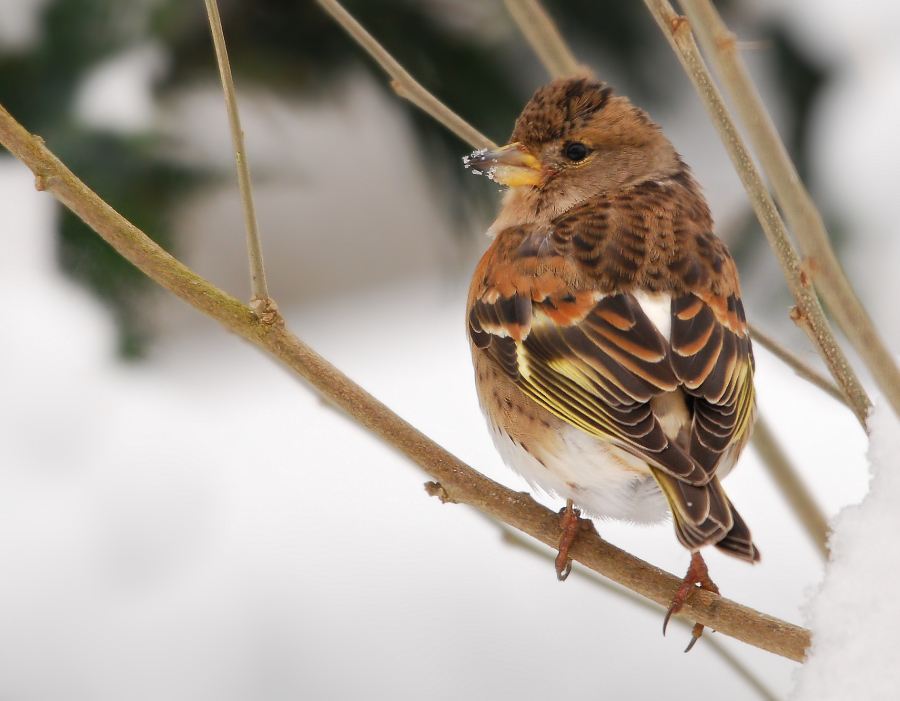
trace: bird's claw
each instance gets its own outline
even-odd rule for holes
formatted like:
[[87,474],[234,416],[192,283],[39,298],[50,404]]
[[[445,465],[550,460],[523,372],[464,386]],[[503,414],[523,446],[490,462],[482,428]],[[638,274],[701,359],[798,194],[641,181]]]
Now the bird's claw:
[[689,652],[700,638],[703,633],[704,629],[703,624],[695,623],[692,632],[692,638],[690,642],[684,651],[685,653]]
[[[664,618],[663,627],[663,634],[665,637],[668,624],[670,619],[673,614],[678,612],[676,609],[676,604],[673,602],[667,610]],[[677,609],[680,610],[680,607]]]
[[[709,576],[708,569],[699,552],[692,552],[691,563],[687,573],[681,585],[674,596],[664,618],[663,633],[665,635],[668,623],[672,615],[678,614],[682,609],[685,603],[698,585],[702,588],[717,594],[719,590]],[[703,632],[705,626],[696,622],[692,631],[692,639],[684,652],[690,651]]]
[[566,557],[561,552],[556,559],[556,573],[559,581],[565,581],[571,572],[572,560]]
[[572,500],[567,500],[567,505],[560,513],[560,520],[561,532],[558,547],[558,554],[555,561],[556,574],[559,581],[565,581],[571,572],[572,562],[568,555],[570,549],[579,531],[584,527],[593,528],[592,521],[580,518],[580,511],[574,507]]

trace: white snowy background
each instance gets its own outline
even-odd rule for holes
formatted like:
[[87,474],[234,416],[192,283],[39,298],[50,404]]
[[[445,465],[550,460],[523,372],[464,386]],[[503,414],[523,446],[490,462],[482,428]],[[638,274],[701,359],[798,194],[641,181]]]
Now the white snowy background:
[[[0,160],[0,294],[7,316],[0,333],[0,698],[26,699],[543,699],[562,694],[592,698],[753,699],[759,696],[703,643],[684,656],[688,632],[675,626],[661,636],[662,614],[648,613],[574,575],[561,585],[548,562],[503,543],[495,527],[466,507],[440,504],[421,488],[426,475],[329,407],[280,365],[170,297],[154,298],[159,338],[147,362],[123,365],[114,355],[114,330],[107,310],[57,270],[52,230],[59,210],[50,196],[35,191],[29,170],[6,156]],[[485,474],[517,489],[527,489],[499,462],[477,407],[462,324],[468,255],[455,248],[400,110],[365,78],[349,75],[341,99],[312,105],[287,103],[269,95],[251,95],[241,104],[256,187],[271,289],[292,328],[323,355],[427,434]],[[712,551],[706,560],[724,595],[767,613],[815,628],[814,658],[799,675],[800,665],[717,636],[781,698],[812,699],[892,699],[900,697],[900,615],[896,598],[900,428],[888,409],[877,409],[869,458],[877,465],[869,497],[868,441],[849,411],[807,385],[759,348],[758,403],[827,514],[838,516],[834,563],[818,598],[824,565],[751,449],[726,484],[764,555],[754,568]],[[900,144],[895,125],[900,101],[900,6],[891,0],[855,4],[769,1],[747,11],[760,17],[778,15],[818,59],[840,68],[816,112],[814,188],[841,211],[852,237],[845,261],[873,316],[894,350],[900,346],[895,300],[900,292],[900,223],[895,216]],[[226,163],[231,150],[221,99],[212,87],[159,109],[146,90],[161,57],[150,46],[99,69],[84,87],[79,110],[85,120],[124,130],[154,125],[190,136],[194,157]],[[248,297],[241,216],[235,188],[225,187],[198,198],[177,220],[189,244],[183,258],[197,271],[240,297]],[[727,221],[744,207],[740,185],[697,101],[687,92],[682,107],[658,118],[706,188],[718,221]],[[668,524],[650,529],[605,521],[597,525],[604,538],[679,575],[689,562]],[[0,34],[26,35],[34,2],[2,0]],[[788,310],[748,309],[752,318],[777,319]]]

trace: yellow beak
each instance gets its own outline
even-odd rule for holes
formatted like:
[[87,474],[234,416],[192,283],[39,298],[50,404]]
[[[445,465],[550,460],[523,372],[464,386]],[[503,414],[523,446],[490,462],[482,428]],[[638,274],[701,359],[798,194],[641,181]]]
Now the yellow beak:
[[523,185],[538,186],[542,183],[543,176],[540,161],[525,150],[519,143],[513,143],[497,149],[477,151],[463,159],[466,168],[471,168],[475,173],[482,174],[497,182],[511,187]]

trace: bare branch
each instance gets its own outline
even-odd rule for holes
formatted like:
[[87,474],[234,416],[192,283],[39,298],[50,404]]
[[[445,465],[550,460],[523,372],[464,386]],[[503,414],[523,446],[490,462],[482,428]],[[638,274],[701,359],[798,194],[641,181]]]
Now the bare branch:
[[794,512],[798,517],[824,559],[828,558],[827,542],[829,530],[827,519],[787,457],[762,415],[758,414],[753,430],[752,441],[764,464],[789,502]]
[[235,152],[235,157],[246,230],[251,273],[252,291],[254,306],[260,310],[260,317],[271,324],[277,316],[268,293],[259,234],[252,193],[252,189],[244,142],[244,136],[240,121],[232,74],[216,0],[205,0],[219,71],[224,93]]
[[[247,306],[219,290],[168,254],[142,232],[128,222],[71,173],[43,144],[0,107],[0,142],[36,174],[37,189],[49,191],[124,256],[156,282],[219,323],[283,361],[351,417],[397,449],[440,483],[442,493],[450,501],[468,504],[554,548],[559,538],[558,515],[535,502],[530,496],[509,490],[474,471],[384,406],[313,351],[281,323],[263,325]],[[736,639],[800,662],[810,641],[809,631],[698,589],[688,600],[683,611],[688,617]],[[573,559],[645,597],[667,607],[681,583],[681,579],[652,566],[603,541],[598,535],[585,532],[576,540],[570,553]]]
[[807,274],[802,267],[773,201],[760,176],[694,42],[688,22],[674,11],[668,0],[644,0],[679,59],[707,110],[749,195],[754,210],[773,249],[797,304],[792,317],[805,331],[837,382],[861,424],[866,428],[871,402],[831,331]]
[[552,77],[576,76],[582,74],[589,74],[589,69],[579,63],[560,34],[553,20],[537,0],[503,0],[506,8]]
[[900,370],[854,291],[832,247],[821,216],[798,174],[739,53],[735,37],[727,28],[710,0],[680,0],[701,45],[714,65],[726,92],[749,136],[775,197],[796,237],[804,258],[803,265],[837,323],[864,361],[896,413],[900,416]]
[[794,370],[797,375],[811,383],[841,403],[850,408],[845,397],[837,386],[829,379],[811,367],[799,357],[767,333],[755,325],[750,324],[749,327],[752,339]]
[[470,144],[475,148],[495,148],[496,144],[471,126],[436,98],[415,80],[352,16],[335,0],[317,0],[318,4],[342,26],[347,32],[392,78],[392,86],[399,96],[411,102],[445,126],[462,140]]

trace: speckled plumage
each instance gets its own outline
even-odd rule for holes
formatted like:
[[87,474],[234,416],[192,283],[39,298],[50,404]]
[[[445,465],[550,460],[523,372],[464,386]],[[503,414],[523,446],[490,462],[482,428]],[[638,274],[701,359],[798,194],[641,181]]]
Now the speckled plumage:
[[709,544],[750,562],[760,557],[748,530],[718,482],[732,467],[749,436],[754,412],[752,351],[741,302],[736,268],[726,246],[715,236],[708,206],[687,167],[650,117],[603,84],[583,79],[560,79],[539,90],[517,120],[510,146],[472,160],[475,170],[510,164],[497,179],[514,183],[505,196],[503,208],[489,232],[495,238],[475,271],[468,301],[468,327],[480,400],[503,458],[533,485],[572,501],[587,514],[641,521],[660,520],[670,508],[679,540],[692,551]]

